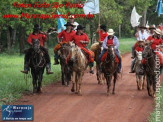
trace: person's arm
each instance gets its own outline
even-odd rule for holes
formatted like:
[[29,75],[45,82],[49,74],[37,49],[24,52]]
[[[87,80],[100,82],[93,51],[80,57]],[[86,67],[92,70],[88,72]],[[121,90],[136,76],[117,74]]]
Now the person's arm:
[[119,41],[117,37],[115,36],[114,35],[113,43],[115,47],[115,49],[118,49],[119,45]]
[[30,34],[27,40],[28,44],[31,45],[32,45],[32,41],[31,34]]
[[62,31],[58,34],[57,39],[58,43],[60,43],[60,39],[63,35],[63,31]]
[[89,43],[89,39],[87,35],[85,33],[85,40],[81,40],[80,42],[84,44],[88,44]]
[[104,49],[108,49],[107,45],[108,35],[104,40],[102,46]]

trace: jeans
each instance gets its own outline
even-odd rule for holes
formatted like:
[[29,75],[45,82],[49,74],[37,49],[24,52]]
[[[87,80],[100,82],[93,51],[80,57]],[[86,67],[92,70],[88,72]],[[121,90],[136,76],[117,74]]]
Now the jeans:
[[131,66],[131,70],[132,72],[135,64],[136,59],[135,58],[132,60]]
[[132,47],[132,57],[135,57],[135,55],[134,44]]
[[58,57],[58,52],[55,52],[54,59],[54,60],[58,60],[59,56]]

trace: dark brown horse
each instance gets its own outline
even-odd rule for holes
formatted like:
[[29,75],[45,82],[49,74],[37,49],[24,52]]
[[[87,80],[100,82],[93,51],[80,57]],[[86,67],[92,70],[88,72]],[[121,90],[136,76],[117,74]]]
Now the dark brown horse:
[[146,60],[145,68],[147,81],[147,85],[148,95],[154,97],[155,99],[156,95],[155,93],[156,91],[156,75],[155,71],[160,69],[156,69],[156,66],[155,61],[156,63],[155,57],[156,59],[155,55],[156,56],[154,52],[151,47],[151,43],[147,43],[144,49],[143,54],[143,58],[147,59]]
[[31,72],[33,80],[33,90],[34,94],[36,92],[41,92],[42,90],[41,91],[42,83],[43,75],[45,66],[46,66],[45,54],[44,53],[40,48],[40,40],[36,39],[37,40],[33,40],[33,48],[30,49],[34,49],[32,51],[31,59],[30,57],[29,65],[31,69]]
[[69,86],[69,82],[71,79],[71,72],[72,74],[71,70],[72,72],[71,67],[71,61],[68,61],[69,56],[68,58],[70,51],[70,47],[69,43],[64,43],[66,44],[62,44],[59,52],[60,63],[61,65],[62,79],[62,85],[66,85]]
[[116,57],[115,52],[114,45],[108,45],[107,55],[105,60],[102,64],[102,72],[103,72],[106,79],[107,85],[107,95],[111,94],[110,93],[110,88],[111,84],[112,76],[114,76],[113,83],[114,83],[113,86],[112,94],[115,94],[115,86],[117,78],[117,73],[118,63],[116,61]]
[[93,51],[95,55],[94,61],[95,59],[96,62],[96,72],[98,84],[102,84],[105,83],[105,79],[104,75],[100,70],[99,56],[101,53],[102,43],[98,42],[96,44],[95,42],[92,46],[91,44],[91,49],[90,47],[91,51]]

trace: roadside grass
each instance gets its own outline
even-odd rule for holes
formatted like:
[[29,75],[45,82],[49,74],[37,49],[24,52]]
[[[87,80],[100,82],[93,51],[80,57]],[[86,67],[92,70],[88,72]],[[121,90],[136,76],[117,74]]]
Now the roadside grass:
[[[24,59],[24,55],[20,56],[18,54],[10,55],[4,53],[0,55],[0,92],[0,109],[2,104],[8,104],[12,102],[21,97],[22,93],[27,92],[32,92],[32,78],[29,77],[30,75],[26,75],[29,76],[28,81],[26,85],[25,75],[20,72],[22,69],[23,71]],[[54,82],[59,81],[60,79],[61,74],[60,73],[60,67],[59,65],[53,66],[55,65],[52,65],[52,71],[54,71],[54,74],[52,75],[46,75],[46,70],[44,73],[43,81],[43,85],[45,85]],[[53,58],[51,55],[51,59],[52,63],[53,64]]]
[[[154,109],[154,111],[150,114],[149,118],[149,122],[157,122],[158,121],[159,122],[163,122],[163,88],[162,86],[160,90],[160,96],[158,93],[156,99],[158,96],[158,99],[160,98],[160,102],[159,100],[157,101],[155,99],[155,105],[153,106],[155,106],[159,104],[160,104],[160,107],[159,108],[161,109],[157,109],[159,110],[157,111],[161,113],[156,113],[156,109]],[[162,85],[163,86],[163,82]],[[158,116],[159,115],[161,116]]]
[[[24,55],[19,55],[18,50],[15,49],[16,54],[15,52],[13,55],[9,55],[6,53],[0,54],[0,109],[3,103],[4,104],[9,104],[20,98],[23,93],[28,92],[32,92],[32,78],[29,78],[28,79],[27,85],[24,78],[24,75],[19,71],[23,70],[24,60]],[[44,73],[43,81],[43,85],[49,84],[53,82],[59,81],[61,78],[61,70],[59,65],[52,65],[52,71],[54,71],[54,74],[52,75],[46,75],[46,70]],[[135,42],[134,40],[136,40],[133,38],[124,38],[120,39],[120,48],[121,54],[131,52],[131,48]],[[51,57],[51,62],[52,64],[54,63],[53,59],[54,60],[53,48],[49,48],[49,53]],[[29,77],[29,75],[27,76]]]

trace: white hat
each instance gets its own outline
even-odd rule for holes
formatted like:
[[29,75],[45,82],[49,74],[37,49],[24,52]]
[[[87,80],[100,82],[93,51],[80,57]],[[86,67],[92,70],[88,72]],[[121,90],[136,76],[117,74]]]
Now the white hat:
[[160,29],[156,28],[158,29],[154,30],[154,32],[160,35],[162,34],[160,33],[162,33]]
[[115,33],[113,29],[109,29],[107,33],[109,34],[107,35],[113,35]]
[[151,26],[147,25],[146,24],[146,28],[149,28]]

